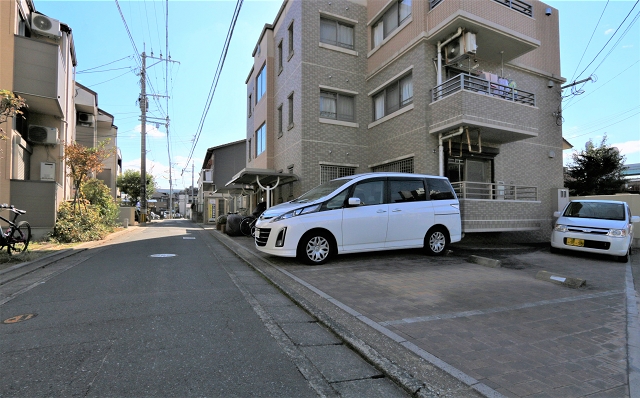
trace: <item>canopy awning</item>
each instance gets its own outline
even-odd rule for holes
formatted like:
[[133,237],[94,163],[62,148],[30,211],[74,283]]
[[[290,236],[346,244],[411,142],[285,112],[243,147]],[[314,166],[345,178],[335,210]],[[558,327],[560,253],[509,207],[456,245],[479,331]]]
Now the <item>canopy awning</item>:
[[276,172],[275,170],[245,168],[235,175],[225,186],[225,188],[234,185],[241,185],[239,186],[251,185],[256,192],[260,185],[263,187],[287,184],[300,180],[296,174]]

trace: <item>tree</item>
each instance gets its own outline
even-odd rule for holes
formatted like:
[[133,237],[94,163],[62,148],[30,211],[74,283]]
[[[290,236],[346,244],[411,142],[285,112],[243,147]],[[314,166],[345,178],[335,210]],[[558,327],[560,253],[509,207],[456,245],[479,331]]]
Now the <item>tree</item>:
[[625,157],[618,152],[617,148],[606,145],[607,136],[605,135],[599,146],[595,146],[591,139],[587,142],[583,151],[572,154],[573,163],[568,166],[568,172],[565,178],[565,185],[569,190],[571,196],[577,196],[611,194],[621,192],[624,185],[624,180],[621,173],[627,168],[624,165]]
[[[23,98],[14,94],[10,91],[6,90],[0,90],[0,124],[6,121],[9,117],[13,117],[17,115],[22,115],[23,113],[20,109],[26,107],[26,103]],[[0,126],[0,140],[6,140],[6,136],[4,131]]]
[[[123,174],[118,176],[116,184],[120,191],[128,196],[132,205],[135,206],[136,202],[140,200],[141,196],[141,176],[140,171],[132,170],[126,170]],[[155,180],[152,174],[146,173],[146,199],[148,200],[155,191]]]
[[74,142],[70,145],[65,144],[64,152],[64,156],[68,169],[67,176],[72,178],[74,190],[73,207],[75,210],[78,205],[78,199],[82,197],[82,192],[81,187],[84,181],[90,177],[90,174],[96,174],[104,170],[103,161],[110,157],[113,153],[113,149],[106,149],[109,139],[103,141],[96,147],[85,147]]

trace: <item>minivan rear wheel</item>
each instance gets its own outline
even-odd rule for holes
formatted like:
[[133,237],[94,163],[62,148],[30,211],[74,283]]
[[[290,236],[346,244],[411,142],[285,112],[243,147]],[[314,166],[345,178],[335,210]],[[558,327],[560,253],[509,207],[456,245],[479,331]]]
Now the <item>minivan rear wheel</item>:
[[297,252],[299,259],[310,265],[320,265],[326,263],[333,254],[331,239],[326,232],[318,231],[304,235],[300,241]]
[[424,246],[427,254],[435,256],[443,255],[445,253],[449,243],[449,239],[447,234],[443,227],[437,227],[428,231],[428,232],[425,238],[425,242]]

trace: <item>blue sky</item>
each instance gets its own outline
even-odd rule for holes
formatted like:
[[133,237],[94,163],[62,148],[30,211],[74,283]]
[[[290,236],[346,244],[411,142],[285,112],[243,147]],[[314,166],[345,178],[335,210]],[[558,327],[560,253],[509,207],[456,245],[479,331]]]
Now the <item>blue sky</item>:
[[[151,101],[148,116],[164,119],[168,112],[170,123],[168,141],[164,125],[147,124],[147,172],[153,174],[160,188],[169,188],[169,151],[171,155],[173,188],[177,190],[191,186],[193,163],[197,178],[207,148],[246,138],[246,80],[253,62],[251,55],[264,24],[273,22],[282,2],[267,0],[245,0],[241,9],[227,57],[202,129],[198,128],[205,109],[236,2],[229,0],[178,1],[170,0],[169,5],[169,53],[173,61],[166,72],[164,61],[147,69],[152,86],[146,91],[171,98],[158,97]],[[591,139],[598,144],[606,133],[609,144],[618,147],[629,163],[640,163],[640,22],[634,19],[640,14],[640,4],[636,0],[594,1],[559,0],[546,2],[560,12],[562,75],[568,82],[588,77],[595,71],[597,81],[578,86],[583,93],[563,101],[563,135],[578,151]],[[98,93],[98,106],[115,117],[124,169],[139,169],[141,144],[138,99],[140,91],[137,63],[132,39],[139,53],[166,58],[165,29],[166,0],[75,1],[33,0],[38,11],[67,24],[73,29],[77,58],[77,81]],[[122,12],[131,36],[127,32],[117,5]],[[147,66],[158,62],[148,58]],[[571,151],[565,151],[565,160],[570,157]],[[571,94],[568,88],[563,94]]]

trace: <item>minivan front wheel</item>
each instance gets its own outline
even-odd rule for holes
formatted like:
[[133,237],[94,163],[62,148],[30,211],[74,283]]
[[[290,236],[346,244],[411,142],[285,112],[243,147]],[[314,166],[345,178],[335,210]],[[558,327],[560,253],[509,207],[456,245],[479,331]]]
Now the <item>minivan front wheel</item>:
[[326,263],[333,253],[330,238],[325,232],[318,231],[305,235],[301,240],[298,247],[298,258],[304,262],[311,265],[320,265]]
[[449,243],[448,238],[446,231],[443,228],[437,227],[430,230],[427,234],[425,238],[425,249],[427,254],[435,256],[443,255],[445,253]]

